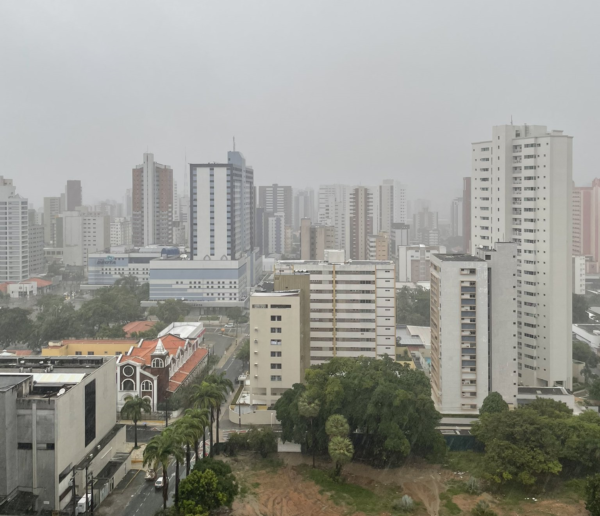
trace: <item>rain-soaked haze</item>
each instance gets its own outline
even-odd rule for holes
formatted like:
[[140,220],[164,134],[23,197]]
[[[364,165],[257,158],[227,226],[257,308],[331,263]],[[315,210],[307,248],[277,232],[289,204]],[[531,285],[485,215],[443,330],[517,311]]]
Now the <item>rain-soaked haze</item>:
[[375,184],[389,177],[409,184],[409,199],[429,198],[445,216],[452,196],[460,195],[461,177],[469,175],[470,142],[489,138],[491,126],[511,122],[548,125],[574,136],[574,178],[578,184],[589,182],[597,173],[596,139],[599,102],[600,3],[552,1],[518,2],[484,2],[312,1],[292,2],[106,1],[97,2],[65,1],[4,1],[0,6],[0,174],[14,179],[18,192],[40,207],[43,196],[60,194],[67,179],[82,179],[85,203],[107,198],[120,200],[131,185],[131,169],[148,149],[159,162],[171,165],[182,183],[185,159],[195,162],[223,161],[235,135],[237,146],[255,169],[255,185],[277,183],[303,187],[328,183]]

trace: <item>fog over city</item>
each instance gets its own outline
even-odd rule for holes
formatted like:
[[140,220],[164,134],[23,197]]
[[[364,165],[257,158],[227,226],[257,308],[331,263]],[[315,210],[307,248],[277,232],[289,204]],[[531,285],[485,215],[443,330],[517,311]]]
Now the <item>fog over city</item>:
[[54,1],[3,2],[0,6],[0,115],[0,167],[4,176],[13,178],[20,194],[39,208],[45,195],[58,195],[67,179],[82,179],[85,203],[110,198],[122,201],[125,189],[131,187],[131,171],[146,151],[153,152],[157,161],[171,166],[182,188],[185,162],[223,162],[235,136],[237,147],[255,169],[255,185],[276,183],[304,187],[336,182],[369,185],[393,178],[408,185],[410,199],[429,198],[443,217],[448,217],[449,199],[461,193],[461,177],[470,175],[470,142],[490,138],[490,126],[511,123],[543,124],[574,136],[573,176],[576,183],[589,183],[595,175],[598,94],[599,2],[577,2],[577,9],[562,1],[502,2],[393,2],[323,1],[283,2],[251,1],[208,2],[143,0],[90,2]]

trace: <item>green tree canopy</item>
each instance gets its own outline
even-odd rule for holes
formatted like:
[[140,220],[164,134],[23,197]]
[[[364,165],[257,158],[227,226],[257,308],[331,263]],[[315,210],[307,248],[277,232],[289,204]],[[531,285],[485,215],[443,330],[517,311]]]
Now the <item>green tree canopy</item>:
[[179,494],[180,498],[180,508],[184,514],[194,516],[198,514],[206,513],[227,504],[228,499],[227,494],[220,490],[219,481],[218,477],[212,469],[207,469],[203,471],[192,471],[180,484]]
[[402,324],[422,326],[430,326],[430,296],[429,291],[419,286],[416,288],[411,288],[404,286],[397,292],[396,301],[396,316],[398,324]]
[[0,345],[8,347],[14,344],[18,344],[28,342],[32,331],[33,321],[29,319],[31,312],[28,310],[20,308],[2,308],[0,311]]
[[343,466],[351,461],[354,454],[354,448],[351,441],[347,437],[333,436],[328,445],[328,451],[331,458],[335,465],[335,476],[339,477],[341,474]]
[[572,320],[574,324],[589,323],[590,321],[587,311],[589,307],[585,295],[572,294]]
[[381,465],[399,463],[410,453],[421,455],[442,454],[445,450],[445,442],[436,427],[441,417],[433,405],[429,380],[424,373],[407,368],[387,358],[379,359],[361,357],[356,359],[335,358],[306,372],[306,385],[296,385],[279,399],[275,406],[277,418],[282,423],[282,437],[284,441],[306,442],[310,426],[299,410],[301,397],[319,403],[320,410],[315,420],[315,446],[322,452],[327,451],[329,441],[325,428],[327,419],[334,414],[342,414],[346,419],[360,455]]
[[480,409],[480,414],[491,413],[505,412],[509,410],[509,407],[500,394],[496,392],[491,392],[485,399]]
[[196,462],[194,466],[194,471],[203,472],[207,470],[213,471],[217,477],[217,490],[224,495],[224,500],[222,504],[230,507],[239,491],[239,487],[229,465],[222,461],[216,460],[210,458],[206,458]]
[[591,516],[600,516],[600,474],[595,474],[587,479],[585,490],[585,505]]
[[150,315],[155,315],[159,320],[168,325],[174,322],[180,322],[190,313],[190,307],[182,300],[169,299],[158,303],[156,307],[151,307],[148,311]]
[[347,421],[345,417],[339,414],[335,414],[330,416],[327,420],[325,429],[327,434],[330,438],[337,437],[347,437],[349,434],[349,426]]
[[260,453],[261,457],[266,458],[271,453],[277,452],[277,439],[274,432],[271,428],[265,427],[267,428],[252,428],[248,433],[248,443],[251,450]]
[[572,345],[572,355],[573,359],[586,363],[589,368],[595,368],[598,364],[598,357],[594,351],[590,347],[587,343],[577,340],[573,340]]

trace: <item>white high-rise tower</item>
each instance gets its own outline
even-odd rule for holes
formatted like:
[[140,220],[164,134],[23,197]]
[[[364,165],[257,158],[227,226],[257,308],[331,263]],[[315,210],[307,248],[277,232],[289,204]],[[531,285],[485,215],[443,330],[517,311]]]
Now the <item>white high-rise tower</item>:
[[492,140],[472,143],[471,228],[473,254],[480,248],[492,248],[496,242],[512,241],[517,243],[517,335],[519,384],[532,386],[572,386],[572,338],[571,334],[572,314],[572,264],[571,260],[572,232],[572,138],[561,131],[548,131],[545,126],[506,125],[492,127]]
[[6,179],[0,175],[0,226],[3,230],[0,234],[0,282],[26,280],[29,276],[29,245],[28,222],[28,201],[18,195],[11,179]]

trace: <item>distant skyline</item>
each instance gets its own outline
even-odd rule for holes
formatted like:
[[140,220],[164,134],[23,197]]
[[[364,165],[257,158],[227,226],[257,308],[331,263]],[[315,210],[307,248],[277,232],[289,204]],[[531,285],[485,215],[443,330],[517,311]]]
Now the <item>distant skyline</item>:
[[270,1],[204,3],[182,0],[167,3],[149,0],[83,2],[30,0],[0,4],[0,58],[4,79],[0,85],[0,171],[15,182],[18,192],[39,208],[43,197],[60,195],[68,178],[82,180],[84,204],[111,198],[121,201],[131,182],[131,170],[149,150],[158,162],[172,166],[181,193],[185,162],[225,161],[233,140],[255,171],[255,185],[276,183],[302,187],[331,183],[371,185],[391,178],[409,185],[408,199],[429,198],[446,218],[452,198],[461,192],[462,177],[470,175],[470,144],[490,132],[490,126],[514,122],[549,126],[574,136],[574,179],[578,185],[588,184],[597,176],[596,145],[600,74],[596,65],[600,37],[595,26],[600,14],[600,3],[581,1],[575,7],[556,1],[478,3],[465,1],[411,3],[308,0],[294,5]]

